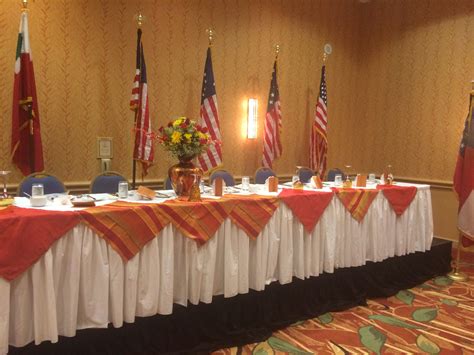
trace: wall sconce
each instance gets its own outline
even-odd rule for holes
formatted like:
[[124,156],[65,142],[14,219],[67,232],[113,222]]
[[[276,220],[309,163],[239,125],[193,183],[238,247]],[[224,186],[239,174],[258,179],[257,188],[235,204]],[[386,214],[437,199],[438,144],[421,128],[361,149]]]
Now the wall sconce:
[[248,105],[247,126],[247,138],[250,139],[255,139],[257,136],[258,111],[258,99],[253,98],[249,98],[248,101]]

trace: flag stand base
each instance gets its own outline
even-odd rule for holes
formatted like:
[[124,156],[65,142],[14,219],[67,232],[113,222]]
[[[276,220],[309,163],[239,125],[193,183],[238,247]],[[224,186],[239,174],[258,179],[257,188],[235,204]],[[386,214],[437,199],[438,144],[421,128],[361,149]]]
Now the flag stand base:
[[448,273],[448,277],[454,281],[463,282],[463,281],[467,281],[469,278],[466,273],[455,271]]

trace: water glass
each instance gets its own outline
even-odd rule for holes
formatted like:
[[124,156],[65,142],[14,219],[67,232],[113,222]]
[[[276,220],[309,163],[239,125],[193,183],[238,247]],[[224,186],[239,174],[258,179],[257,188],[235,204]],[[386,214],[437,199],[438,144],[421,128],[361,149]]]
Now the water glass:
[[293,177],[292,175],[292,184],[294,184],[294,183],[299,181],[299,176],[298,175],[294,175]]
[[370,184],[375,184],[376,182],[376,178],[374,173],[370,173],[369,175],[368,182]]
[[341,174],[337,174],[336,176],[335,174],[335,178],[334,182],[335,186],[342,186],[342,176]]
[[124,181],[120,181],[118,185],[118,197],[122,199],[126,199],[128,196],[128,182]]
[[242,191],[247,192],[249,191],[250,185],[250,181],[249,176],[242,176],[242,181],[241,188],[242,186]]
[[34,184],[32,185],[32,189],[31,196],[34,197],[39,196],[43,196],[44,194],[44,188],[43,184]]

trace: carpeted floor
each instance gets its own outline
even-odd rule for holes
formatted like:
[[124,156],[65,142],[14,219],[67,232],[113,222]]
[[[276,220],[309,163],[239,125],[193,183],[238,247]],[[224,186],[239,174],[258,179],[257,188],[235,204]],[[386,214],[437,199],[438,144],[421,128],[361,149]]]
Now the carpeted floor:
[[412,289],[401,291],[393,297],[370,300],[366,306],[361,306],[341,312],[326,313],[316,318],[296,323],[289,327],[276,332],[264,342],[216,351],[212,354],[316,354],[404,354],[422,353],[437,354],[474,354],[474,265],[472,264],[474,253],[463,253],[462,271],[469,275],[468,282],[454,282],[445,276],[438,277]]

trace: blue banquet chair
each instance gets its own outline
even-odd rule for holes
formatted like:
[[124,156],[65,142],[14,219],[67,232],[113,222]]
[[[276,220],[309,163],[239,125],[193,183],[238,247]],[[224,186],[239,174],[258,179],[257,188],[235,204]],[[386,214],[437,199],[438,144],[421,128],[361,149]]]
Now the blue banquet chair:
[[112,171],[108,171],[101,174],[97,175],[91,183],[90,188],[90,193],[105,193],[114,194],[118,192],[118,186],[119,182],[123,181],[127,181],[125,177],[116,172]]
[[168,175],[164,181],[163,185],[164,190],[173,190],[172,183],[171,184],[171,180]]
[[260,167],[262,168],[257,169],[255,174],[255,178],[254,180],[256,184],[264,184],[268,177],[272,176],[276,176],[272,169],[264,167]]
[[228,171],[224,170],[215,170],[210,176],[210,182],[211,186],[213,182],[216,178],[222,178],[227,186],[233,186],[235,185],[235,181],[233,177]]
[[315,175],[313,170],[307,167],[302,167],[298,169],[297,174],[301,182],[306,183],[310,182],[311,177],[314,175]]
[[339,174],[342,175],[342,179],[344,180],[345,179],[345,175],[341,169],[337,168],[333,168],[328,171],[327,177],[327,181],[333,181],[335,180],[335,176]]
[[44,194],[50,194],[57,193],[61,194],[66,192],[66,189],[63,183],[56,177],[52,175],[43,172],[39,173],[33,173],[24,178],[20,183],[17,190],[17,196],[22,197],[28,197],[28,195],[31,195],[32,189],[32,185],[37,184],[42,184],[44,188]]

